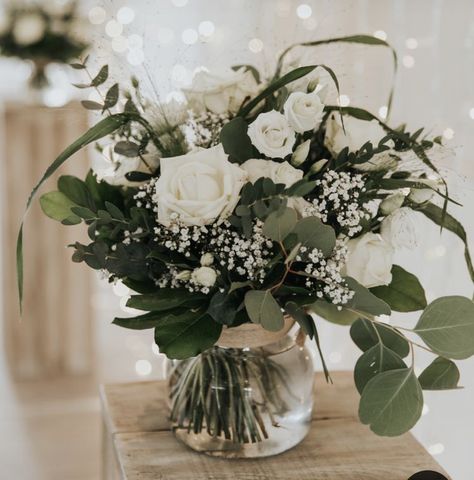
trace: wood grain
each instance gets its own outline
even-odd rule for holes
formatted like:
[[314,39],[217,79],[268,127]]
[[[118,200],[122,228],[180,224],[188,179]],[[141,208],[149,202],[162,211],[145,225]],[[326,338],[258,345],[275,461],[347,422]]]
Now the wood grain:
[[194,452],[178,442],[170,431],[167,420],[166,387],[164,382],[145,382],[104,386],[102,390],[103,415],[110,441],[114,445],[123,480],[231,480],[292,480],[406,480],[413,474],[422,470],[435,470],[447,475],[437,463],[409,433],[397,438],[382,438],[375,435],[365,426],[360,423],[357,417],[358,395],[353,385],[352,374],[348,372],[334,372],[334,385],[327,385],[322,375],[317,373],[315,388],[315,406],[312,429],[306,439],[297,447],[279,456],[255,460],[227,460],[212,458]]
[[[84,227],[64,227],[43,215],[36,200],[27,218],[24,242],[25,276],[24,287],[24,315],[20,320],[16,282],[15,248],[18,230],[29,193],[47,168],[61,151],[88,129],[87,112],[75,104],[62,108],[47,108],[17,104],[8,104],[4,113],[4,142],[0,150],[3,216],[3,283],[2,292],[4,300],[5,344],[11,372],[16,379],[36,379],[68,374],[88,374],[92,368],[93,352],[91,296],[91,272],[83,265],[73,264],[70,259],[71,251],[66,248],[69,243],[85,238]],[[68,174],[84,176],[88,169],[89,164],[87,152],[80,152],[47,184],[50,190],[55,190],[55,180],[59,175]]]

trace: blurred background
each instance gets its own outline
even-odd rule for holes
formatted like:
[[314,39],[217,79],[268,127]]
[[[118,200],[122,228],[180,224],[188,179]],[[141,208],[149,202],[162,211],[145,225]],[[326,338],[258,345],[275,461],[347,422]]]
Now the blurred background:
[[[0,144],[1,268],[2,274],[0,332],[3,347],[0,351],[0,459],[5,478],[46,480],[88,480],[100,478],[100,410],[98,384],[163,378],[164,359],[155,348],[151,333],[122,330],[110,324],[114,316],[126,314],[127,287],[105,284],[82,265],[72,265],[66,245],[84,235],[77,227],[61,228],[40,215],[37,206],[30,212],[26,232],[25,315],[19,319],[13,258],[16,235],[28,192],[54,157],[85,130],[95,117],[79,106],[78,99],[98,100],[95,96],[70,86],[84,80],[83,73],[58,64],[47,65],[48,86],[39,93],[27,85],[32,73],[32,62],[0,56]],[[110,66],[111,80],[123,81],[135,74],[151,97],[183,99],[179,89],[189,83],[196,69],[251,63],[270,76],[278,53],[290,43],[360,33],[372,34],[393,44],[400,60],[391,125],[407,122],[413,130],[425,125],[430,133],[442,135],[454,154],[440,160],[450,182],[452,194],[466,207],[451,210],[464,224],[472,240],[474,236],[474,162],[474,3],[470,0],[232,0],[221,2],[215,0],[78,0],[79,20],[72,30],[76,38],[91,43],[90,69],[95,73],[104,63]],[[474,443],[474,359],[460,363],[462,390],[425,395],[424,415],[413,433],[456,480],[472,480],[471,450]],[[385,119],[387,112],[387,99],[393,74],[390,54],[385,49],[342,45],[297,51],[305,63],[324,63],[335,70],[341,82],[340,104],[365,107]],[[396,262],[419,275],[430,301],[441,295],[460,294],[472,297],[472,289],[463,260],[463,245],[449,233],[443,233],[419,217],[420,244],[416,251],[402,252]],[[321,341],[331,369],[351,369],[360,352],[352,345],[347,329],[320,322]],[[91,152],[80,154],[63,172],[81,174],[87,171]],[[415,315],[395,314],[390,321],[400,325],[414,325]],[[35,3],[60,10],[67,2],[47,0]],[[0,0],[0,12],[21,1]],[[429,356],[418,355],[421,369],[429,363]]]

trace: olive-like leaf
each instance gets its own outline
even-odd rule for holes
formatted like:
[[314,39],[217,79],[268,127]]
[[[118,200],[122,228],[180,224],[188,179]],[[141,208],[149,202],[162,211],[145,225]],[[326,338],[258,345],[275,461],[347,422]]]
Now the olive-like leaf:
[[460,376],[460,373],[455,363],[448,359],[441,357],[437,357],[420,375],[418,379],[423,390],[442,390],[458,388],[458,384]]

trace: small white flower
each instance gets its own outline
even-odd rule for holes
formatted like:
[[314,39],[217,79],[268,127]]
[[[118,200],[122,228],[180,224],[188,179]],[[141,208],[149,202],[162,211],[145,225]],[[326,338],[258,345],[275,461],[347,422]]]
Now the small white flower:
[[201,256],[200,262],[202,266],[206,266],[207,267],[211,266],[214,262],[214,258],[213,254],[209,253],[206,253]]
[[295,133],[284,116],[273,109],[272,111],[260,114],[255,121],[250,124],[248,130],[248,134],[253,144],[259,152],[271,158],[283,158],[292,153],[292,149],[296,139]]
[[348,253],[345,268],[345,273],[356,280],[367,288],[390,284],[392,280],[392,276],[391,271],[393,263],[393,255],[394,251],[391,245],[384,240],[380,235],[372,233],[367,233],[357,238],[351,240],[347,243]]
[[24,13],[17,19],[13,27],[13,36],[18,45],[27,46],[37,43],[42,39],[45,33],[46,26],[43,18],[39,13]]
[[240,167],[247,172],[249,181],[255,183],[260,178],[270,178],[275,183],[280,183],[285,184],[286,187],[289,187],[298,181],[302,179],[304,174],[302,170],[293,167],[286,161],[280,163],[271,160],[251,159],[244,162]]
[[396,193],[389,196],[384,199],[380,204],[380,210],[383,215],[389,215],[401,207],[405,200],[406,196],[402,193]]
[[204,149],[181,156],[161,159],[161,176],[157,182],[153,199],[158,207],[158,221],[165,226],[169,226],[172,214],[177,214],[181,223],[187,225],[204,225],[212,223],[216,220],[222,221],[232,212],[238,202],[241,189],[247,178],[246,172],[234,164],[230,163],[221,145],[208,149]]
[[203,266],[196,269],[192,272],[191,279],[195,284],[200,285],[206,287],[210,287],[214,286],[217,278],[217,274],[215,270],[209,267]]
[[290,126],[298,133],[303,133],[307,131],[314,130],[320,125],[323,117],[324,110],[324,106],[319,95],[316,91],[310,93],[296,92],[291,93],[284,105],[284,112]]
[[415,248],[418,245],[416,232],[417,232],[415,217],[414,213],[409,207],[404,207],[394,211],[394,212],[384,219],[381,225],[381,236],[396,249],[405,247],[411,249]]

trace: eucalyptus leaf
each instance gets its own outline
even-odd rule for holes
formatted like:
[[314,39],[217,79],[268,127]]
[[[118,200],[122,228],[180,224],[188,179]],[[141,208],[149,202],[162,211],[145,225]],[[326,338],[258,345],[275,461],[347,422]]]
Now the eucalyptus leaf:
[[42,195],[40,199],[40,204],[43,211],[48,217],[57,221],[62,222],[68,218],[69,224],[79,224],[82,220],[79,216],[75,215],[71,209],[77,206],[77,205],[61,192],[57,191],[53,191]]
[[390,315],[391,311],[390,306],[356,281],[356,280],[350,277],[345,277],[346,282],[350,290],[354,291],[354,297],[346,304],[342,306],[356,312],[365,313],[371,315]]
[[119,85],[120,84],[116,83],[109,89],[106,95],[105,102],[104,101],[103,111],[114,107],[117,103],[119,99]]
[[127,303],[128,307],[140,310],[149,311],[161,311],[170,310],[183,305],[192,304],[205,300],[206,296],[202,294],[195,294],[191,293],[187,290],[181,289],[171,289],[163,288],[158,290],[154,293],[141,295],[135,295],[131,296]]
[[400,356],[388,348],[382,343],[379,342],[375,345],[363,353],[356,363],[354,369],[354,379],[357,390],[361,393],[368,382],[374,377],[380,373],[391,370],[406,368],[406,365]]
[[437,357],[420,375],[418,379],[423,390],[442,390],[458,388],[458,384],[460,377],[460,373],[455,363],[448,359],[441,357]]
[[298,221],[293,230],[293,231],[297,236],[298,242],[310,249],[318,249],[322,251],[325,257],[330,256],[334,249],[336,242],[336,235],[334,230],[330,226],[323,224],[319,218],[315,217],[307,217]]
[[460,296],[448,296],[439,298],[431,303],[423,312],[414,330],[419,335],[429,348],[439,355],[449,358],[456,359],[464,359],[474,355],[474,302],[468,298]]
[[321,317],[330,322],[338,325],[347,326],[352,325],[356,320],[360,318],[360,315],[356,313],[343,308],[342,307],[340,311],[337,306],[326,301],[322,300],[318,300],[310,305],[309,309]]
[[103,109],[104,105],[94,101],[87,100],[83,100],[82,102],[81,100],[81,104],[85,109],[94,111],[98,111]]
[[244,301],[247,313],[252,322],[258,324],[262,325],[262,327],[270,331],[277,331],[283,328],[284,322],[283,314],[279,305],[274,298],[269,290],[263,291],[251,290],[246,293]]
[[265,221],[263,229],[263,234],[270,239],[277,242],[282,242],[294,229],[297,222],[297,214],[295,210],[287,207],[281,210],[271,213]]
[[416,423],[421,416],[423,405],[423,393],[417,378],[412,368],[404,368],[382,372],[372,378],[366,385],[362,393],[359,408],[359,416],[362,423],[369,425],[373,432],[382,436],[398,436],[410,430]]
[[426,298],[424,290],[416,276],[408,272],[398,265],[393,265],[392,270],[392,282],[387,286],[380,286],[369,289],[374,295],[383,300],[389,305],[392,310],[400,312],[409,312],[423,310],[427,304]]
[[109,69],[108,65],[104,65],[94,79],[90,82],[92,87],[97,87],[101,85],[107,81],[109,74]]

